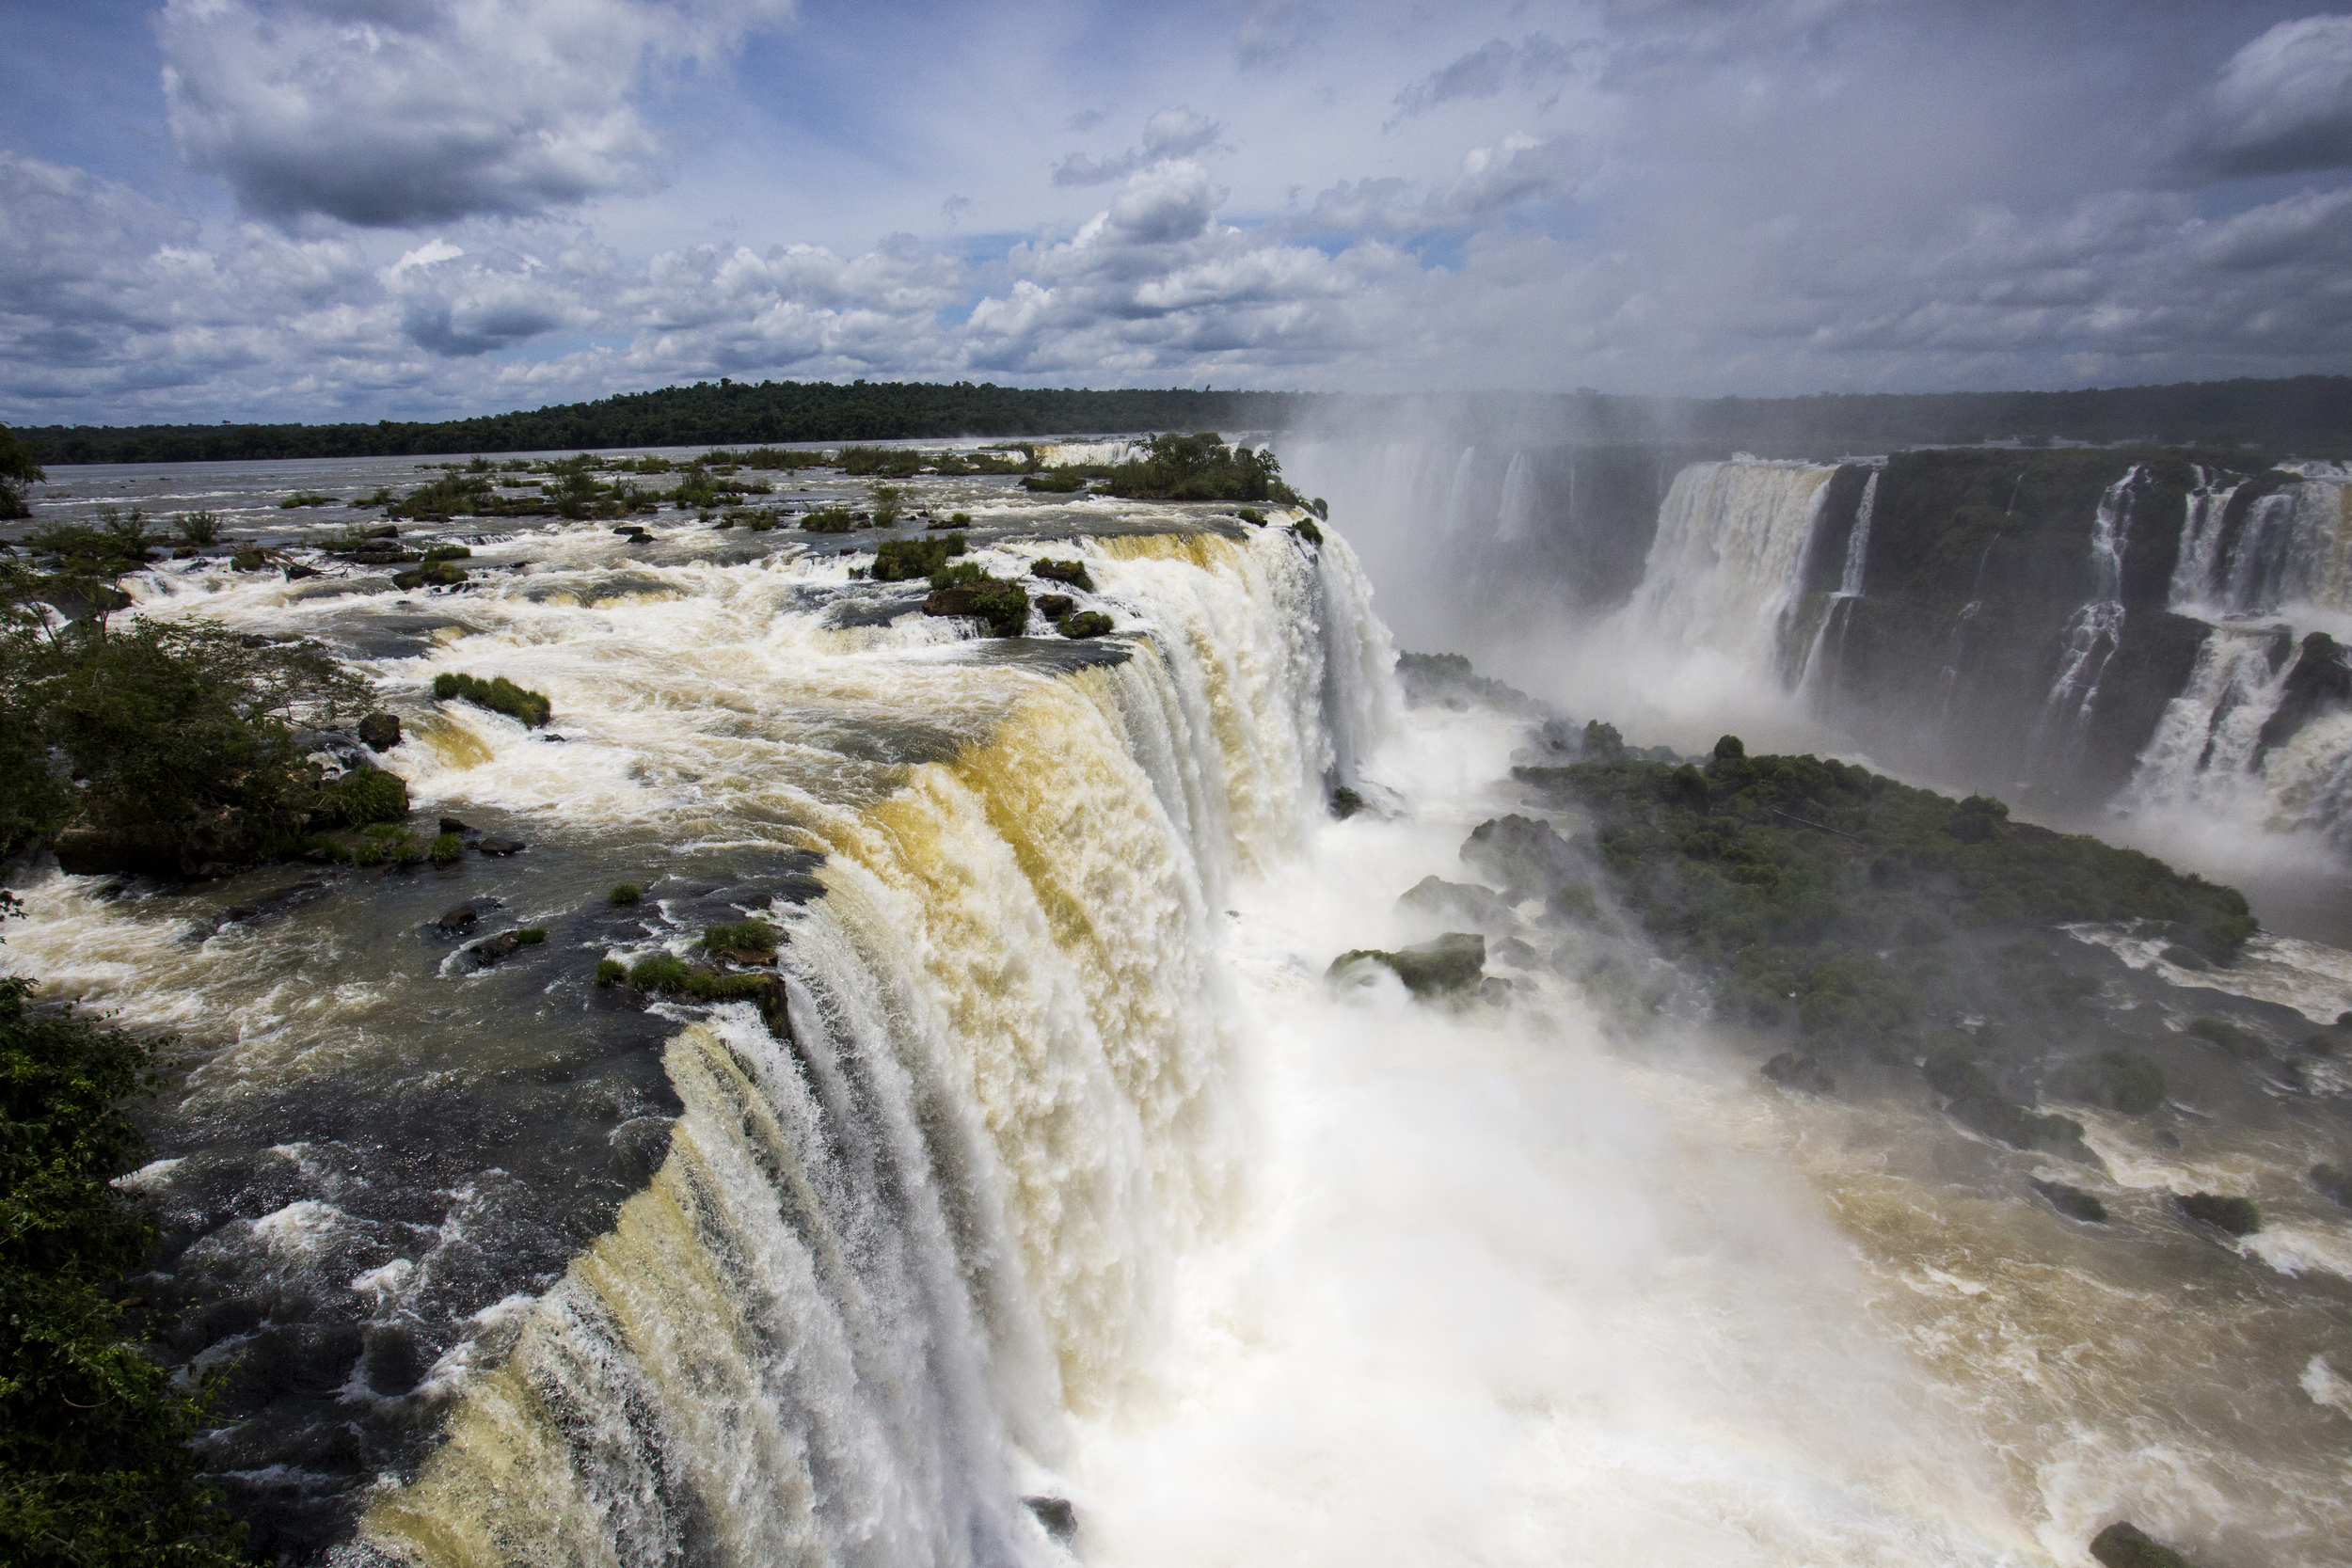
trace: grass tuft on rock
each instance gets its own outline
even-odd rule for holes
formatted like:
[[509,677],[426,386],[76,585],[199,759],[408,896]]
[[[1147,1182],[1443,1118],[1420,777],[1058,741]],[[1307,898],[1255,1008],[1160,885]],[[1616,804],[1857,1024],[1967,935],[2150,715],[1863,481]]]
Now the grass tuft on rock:
[[519,687],[503,675],[485,681],[468,673],[445,672],[434,677],[433,695],[441,701],[461,700],[517,719],[530,727],[542,727],[551,721],[551,705],[545,694]]

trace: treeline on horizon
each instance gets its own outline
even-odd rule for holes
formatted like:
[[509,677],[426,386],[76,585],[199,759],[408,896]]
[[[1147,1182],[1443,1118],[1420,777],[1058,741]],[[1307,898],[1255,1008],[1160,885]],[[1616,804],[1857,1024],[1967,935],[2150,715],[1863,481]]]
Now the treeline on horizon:
[[[1376,423],[1413,417],[1428,401],[1415,396],[1192,389],[1016,388],[989,384],[736,382],[727,379],[462,420],[359,423],[21,427],[17,433],[40,464],[146,463],[440,454],[1216,430],[1264,430],[1359,415]],[[1675,441],[1808,455],[1999,438],[2259,448],[2270,455],[2352,456],[2352,376],[2312,375],[2053,392],[1829,393],[1786,398],[1656,399],[1583,390],[1562,394],[1477,394],[1452,402],[1475,417],[1486,410],[1537,437],[1549,427],[1561,440]]]

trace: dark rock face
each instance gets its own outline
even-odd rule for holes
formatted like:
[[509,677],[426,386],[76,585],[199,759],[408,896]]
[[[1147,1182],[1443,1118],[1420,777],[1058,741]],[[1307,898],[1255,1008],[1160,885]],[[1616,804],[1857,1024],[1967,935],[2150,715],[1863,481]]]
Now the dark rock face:
[[1785,1088],[1818,1094],[1833,1093],[1836,1087],[1835,1079],[1825,1067],[1814,1056],[1793,1051],[1783,1051],[1767,1061],[1760,1069],[1761,1075],[1769,1082]]
[[388,751],[398,745],[402,738],[402,727],[398,717],[381,710],[366,714],[358,726],[358,739],[372,750],[380,752]]
[[527,847],[523,842],[500,835],[487,835],[479,840],[476,847],[484,855],[495,857],[510,856]]
[[1577,863],[1576,852],[1549,823],[1512,814],[1478,826],[1462,847],[1461,859],[1474,869],[1514,893],[1541,894],[1568,879]]
[[2068,1184],[2032,1178],[2030,1184],[2056,1211],[2069,1218],[2085,1223],[2106,1224],[2109,1216],[2103,1203],[2096,1196]]
[[2215,1227],[2233,1236],[2240,1237],[2260,1231],[2261,1224],[2257,1204],[2245,1197],[2196,1193],[2175,1197],[2174,1206],[2187,1218]]
[[1058,594],[1043,594],[1035,601],[1040,613],[1049,620],[1058,622],[1072,613],[1075,607],[1075,601],[1068,595]]
[[1392,969],[1415,998],[1431,999],[1474,990],[1482,982],[1486,941],[1481,934],[1447,933],[1436,941],[1393,952],[1375,950],[1353,950],[1333,960],[1327,977],[1336,980],[1356,964],[1373,962]]
[[2313,1166],[2308,1175],[2314,1188],[2339,1205],[2352,1210],[2352,1173],[2323,1163]]
[[143,875],[196,880],[222,878],[256,859],[262,848],[240,812],[226,806],[208,810],[183,823],[118,826],[81,824],[60,832],[55,846],[61,871],[78,875]]
[[2197,1568],[2189,1559],[2152,1539],[2130,1523],[2119,1521],[2106,1527],[2092,1541],[2090,1547],[2092,1557],[2106,1568]]
[[[1783,646],[1791,679],[1814,657],[1810,687],[1824,715],[1921,769],[1941,776],[2029,780],[2026,798],[2089,805],[2111,797],[2127,783],[2167,705],[2185,688],[2208,628],[2169,610],[2169,588],[2195,470],[2178,455],[2109,451],[1931,451],[1897,453],[1879,473],[1860,598],[1827,601],[1826,556],[1841,564],[1861,493],[1847,502],[1844,469],[1833,481],[1810,564],[1809,599]],[[2092,566],[2093,522],[2112,488],[2122,567],[2112,613],[2093,632],[2083,612],[2101,590]],[[2053,701],[2060,672],[2079,655],[2079,682],[2068,697]]]
[[454,816],[443,816],[438,818],[438,832],[442,833],[468,834],[477,831]]
[[1073,1503],[1063,1498],[1030,1495],[1021,1499],[1054,1540],[1067,1543],[1074,1537],[1077,1528],[1077,1519]]
[[456,934],[469,929],[477,924],[480,918],[481,911],[476,902],[469,901],[445,911],[434,924],[444,934]]
[[2293,668],[2288,672],[2279,702],[2260,731],[2256,754],[2257,763],[2270,751],[2288,743],[2316,718],[2352,705],[2352,654],[2324,632],[2312,632],[2304,638]]
[[1509,901],[1486,888],[1473,884],[1451,883],[1430,875],[1399,898],[1399,907],[1493,932],[1508,930],[1514,922]]
[[2117,1046],[2074,1060],[2062,1068],[2053,1082],[2057,1092],[2072,1100],[2133,1116],[2145,1116],[2162,1106],[2168,1089],[2161,1070],[2146,1057]]

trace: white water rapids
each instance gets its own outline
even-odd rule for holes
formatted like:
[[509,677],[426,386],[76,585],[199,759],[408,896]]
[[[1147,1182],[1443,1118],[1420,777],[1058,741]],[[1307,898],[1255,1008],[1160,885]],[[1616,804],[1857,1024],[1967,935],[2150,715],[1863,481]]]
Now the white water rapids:
[[[844,623],[848,562],[790,548],[742,555],[687,527],[637,552],[596,525],[559,526],[478,543],[485,587],[416,604],[173,567],[141,591],[148,611],[349,638],[429,609],[437,626],[368,665],[415,736],[393,756],[421,809],[539,826],[505,889],[516,915],[558,931],[517,1011],[584,1029],[595,958],[690,947],[685,900],[730,856],[817,851],[819,897],[758,905],[785,925],[794,1040],[778,1041],[746,1005],[665,1013],[660,1065],[677,1105],[659,1166],[552,1275],[504,1287],[411,1391],[348,1399],[438,1433],[422,1462],[381,1476],[342,1559],[415,1563],[1244,1565],[2086,1563],[2082,1544],[2115,1516],[2248,1562],[2322,1563],[2352,1513],[2322,1494],[2347,1419],[2307,1367],[2337,1341],[2266,1288],[2231,1285],[2186,1324],[2169,1281],[2123,1278],[2044,1212],[1986,1202],[1922,1152],[1921,1119],[1783,1098],[1681,1023],[1629,1039],[1604,1024],[1572,941],[1519,924],[1490,963],[1513,997],[1452,1012],[1323,979],[1334,953],[1437,936],[1397,895],[1428,875],[1464,880],[1463,836],[1518,801],[1505,777],[1520,728],[1490,712],[1399,711],[1388,640],[1341,529],[1318,550],[1284,532],[1092,503],[1037,515],[1089,564],[1130,657],[1106,664],[1057,641],[994,642],[903,610]],[[167,903],[55,875],[32,889],[6,962],[206,1047],[177,1114],[228,1122],[268,1097],[339,1092],[362,1067],[406,1085],[503,1050],[496,1013],[469,1039],[406,1036],[383,1021],[473,984],[327,921],[187,939]],[[1785,468],[1746,532],[1713,531],[1693,503],[1659,560],[1689,563],[1642,613],[1709,620],[1729,650],[1772,636],[1826,469]],[[332,1203],[309,1196],[213,1233],[219,1249],[347,1291],[373,1333],[418,1307],[437,1257],[405,1241],[356,1254]],[[479,710],[421,698],[433,672],[504,673],[552,697],[564,745]],[[628,870],[689,863],[634,927],[565,942],[559,918]],[[2166,1366],[2248,1372],[2248,1418],[2172,1406]],[[1035,550],[1014,506],[983,516],[983,564],[1015,571]],[[1024,1493],[1071,1497],[1081,1523],[1064,1546],[1020,1505]],[[1385,809],[1330,820],[1330,783],[1358,785]],[[2287,1373],[2229,1349],[2245,1336],[2296,1347]],[[2187,1162],[2114,1131],[2113,1146],[2159,1172]],[[194,1165],[143,1176],[165,1201]]]

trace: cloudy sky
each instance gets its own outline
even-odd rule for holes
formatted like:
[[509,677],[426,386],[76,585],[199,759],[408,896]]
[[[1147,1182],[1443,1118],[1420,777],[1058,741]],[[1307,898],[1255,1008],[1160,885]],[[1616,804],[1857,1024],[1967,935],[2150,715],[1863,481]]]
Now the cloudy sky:
[[1173,0],[1161,4],[740,0],[0,0],[0,421],[405,418],[501,410],[706,378],[925,378],[1042,385],[1749,392],[2071,386],[2352,370],[2352,17],[2256,0],[1723,0],[1368,4],[1351,0]]

